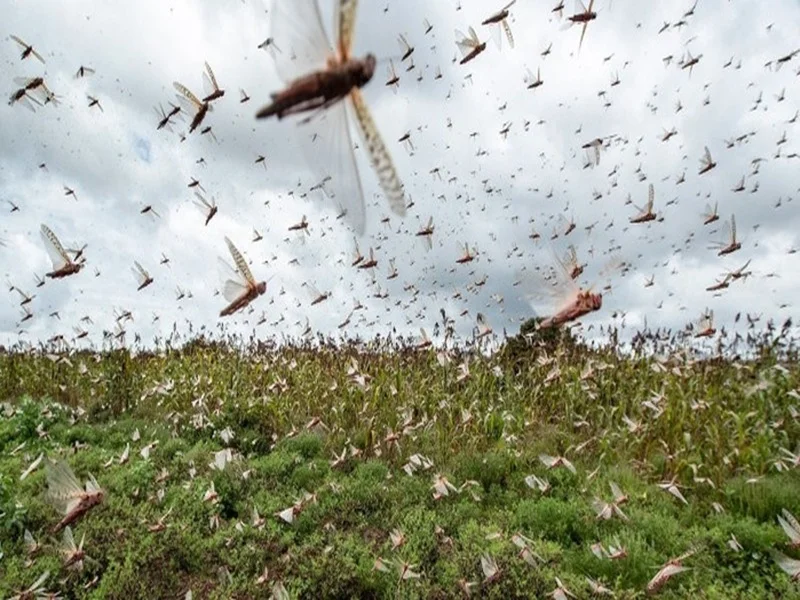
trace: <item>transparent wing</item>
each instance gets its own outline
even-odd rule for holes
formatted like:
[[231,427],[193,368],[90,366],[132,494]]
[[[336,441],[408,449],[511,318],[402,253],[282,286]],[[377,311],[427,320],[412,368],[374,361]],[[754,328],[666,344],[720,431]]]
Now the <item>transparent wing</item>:
[[491,25],[490,30],[492,39],[496,46],[497,46],[498,50],[502,50],[502,28],[501,23],[496,23]]
[[373,166],[378,176],[380,184],[389,202],[392,212],[400,216],[404,216],[406,211],[403,187],[396,170],[388,149],[384,143],[363,97],[358,89],[352,89],[351,97],[362,136],[365,142]]
[[343,61],[350,57],[354,35],[356,14],[357,14],[357,0],[339,0],[338,15],[338,44],[340,57]]
[[777,564],[783,571],[792,576],[800,572],[800,561],[791,558],[776,550],[772,549],[770,553]]
[[202,102],[187,88],[182,84],[176,81],[172,83],[174,87],[179,93],[179,99],[183,105],[188,100],[189,104],[185,106],[191,110],[188,112],[195,112],[202,106]]
[[731,223],[735,223],[732,218],[732,221],[730,222],[726,221],[723,226],[722,235],[719,244],[722,245],[728,245],[734,234],[734,230],[732,228]]
[[566,235],[567,230],[571,228],[572,224],[570,220],[566,219],[563,214],[559,214],[558,219],[558,231],[560,235]]
[[505,18],[502,22],[502,26],[508,40],[510,48],[514,48],[514,38],[510,26]]
[[730,238],[731,242],[736,242],[736,228],[735,215],[731,214],[730,231]]
[[210,93],[212,93],[219,90],[219,86],[214,73],[210,66],[208,62],[205,62],[205,66],[206,70],[203,74],[204,81],[208,81],[208,85],[212,88]]
[[647,207],[647,213],[652,212],[653,207],[654,203],[654,187],[652,183],[649,186],[649,191]]
[[63,546],[65,550],[69,552],[77,550],[77,547],[75,543],[73,534],[70,526],[67,526],[63,532]]
[[203,91],[205,96],[209,96],[216,91],[214,84],[207,73],[203,71]]
[[218,274],[223,287],[222,291],[223,297],[229,302],[233,302],[248,292],[247,283],[242,276],[223,259],[219,257],[218,262]]
[[142,285],[147,278],[142,274],[138,265],[134,267],[131,267],[131,271],[138,285]]
[[598,280],[609,280],[618,273],[625,263],[620,256],[614,254],[608,260],[602,267],[598,273]]
[[313,283],[309,282],[305,282],[305,286],[307,290],[309,298],[313,301],[320,297],[322,295]]
[[226,236],[225,241],[238,269],[241,274],[249,284],[255,285],[255,281],[247,263],[242,255],[230,240]]
[[48,499],[58,510],[64,514],[68,513],[80,500],[84,495],[84,491],[68,464],[64,460],[54,461],[50,458],[46,463],[46,477],[48,485],[48,491],[47,495]]
[[545,314],[549,314],[559,307],[572,301],[579,291],[578,285],[569,278],[560,277],[556,275],[556,269],[549,269],[549,272],[529,270],[517,273],[525,298],[535,312],[541,311]]
[[455,30],[456,40],[457,46],[461,52],[462,58],[467,56],[474,49],[476,45],[474,41],[469,37],[459,30]]
[[41,235],[47,251],[55,270],[61,269],[70,262],[70,260],[66,252],[58,239],[55,235],[46,225],[42,224],[41,227]]
[[566,253],[562,262],[563,266],[571,273],[574,268],[578,267],[578,263],[577,252],[574,245],[569,245]]
[[13,80],[15,84],[21,87],[27,87],[33,80],[32,78],[26,77],[14,77]]
[[324,67],[328,58],[334,54],[333,48],[326,34],[317,0],[272,0],[272,35],[287,51],[283,53],[275,53],[274,58],[275,66],[279,76],[285,83],[289,83],[297,77]]
[[800,542],[800,531],[793,527],[791,523],[786,520],[781,516],[778,516],[777,519],[786,534],[791,540],[794,543]]
[[609,482],[609,484],[612,494],[614,495],[615,501],[620,498],[625,496],[624,495],[617,483],[613,482]]
[[303,131],[300,144],[309,165],[318,180],[329,179],[322,189],[326,195],[340,205],[346,212],[345,217],[360,236],[365,232],[365,203],[363,190],[354,152],[347,113],[347,101],[337,103],[316,116]]
[[8,36],[22,47],[22,49],[27,49],[28,45],[20,38],[17,36],[12,34],[12,35]]

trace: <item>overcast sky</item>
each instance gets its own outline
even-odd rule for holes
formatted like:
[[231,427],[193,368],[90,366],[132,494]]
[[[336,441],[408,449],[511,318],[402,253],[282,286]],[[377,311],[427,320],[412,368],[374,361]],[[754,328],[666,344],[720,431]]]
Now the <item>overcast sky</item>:
[[[13,78],[41,76],[62,101],[32,110],[0,103],[0,265],[8,283],[0,310],[0,342],[44,340],[59,333],[71,339],[80,324],[95,343],[115,325],[114,312],[130,311],[135,319],[125,325],[129,341],[138,332],[146,342],[173,329],[216,330],[221,324],[243,334],[300,336],[307,318],[314,331],[370,337],[378,333],[431,331],[443,307],[467,336],[481,311],[495,331],[514,333],[533,310],[524,297],[534,283],[526,273],[546,267],[572,243],[586,268],[580,285],[607,284],[596,276],[614,253],[631,267],[611,277],[602,310],[583,319],[584,327],[609,324],[620,310],[630,331],[640,326],[683,328],[711,308],[718,326],[731,327],[738,310],[781,320],[797,312],[800,221],[798,125],[800,54],[776,69],[776,60],[800,49],[800,2],[737,0],[699,0],[692,15],[690,2],[598,1],[579,54],[580,27],[562,28],[574,8],[570,1],[561,19],[548,3],[520,0],[510,10],[515,46],[496,46],[491,27],[479,24],[503,5],[477,0],[360,2],[353,51],[357,58],[371,51],[380,60],[374,78],[362,91],[413,204],[403,220],[393,214],[361,149],[356,149],[367,203],[367,233],[357,241],[363,255],[372,247],[379,264],[373,273],[352,267],[355,234],[316,185],[320,178],[302,150],[311,130],[292,119],[256,121],[255,112],[283,87],[270,52],[257,47],[271,34],[283,53],[301,55],[287,32],[271,30],[271,2],[248,0],[115,3],[86,0],[10,0],[0,4],[2,85],[8,98],[17,88]],[[174,80],[202,95],[203,61],[209,61],[225,93],[205,119],[215,136],[187,133],[187,121],[157,132],[156,106],[175,102]],[[258,281],[273,277],[265,294],[244,311],[223,320],[217,257],[229,260],[225,235],[245,254]],[[85,247],[86,268],[76,275],[35,287],[52,265],[38,232],[45,222],[68,248]],[[487,46],[483,54],[462,67],[455,32],[473,26]],[[734,213],[742,249],[723,258],[710,248]],[[196,177],[220,210],[207,227],[187,184]],[[749,260],[751,275],[717,294],[704,289]],[[652,182],[659,220],[641,225],[627,222],[645,202]],[[598,166],[587,169],[584,144],[599,136],[607,142]],[[155,282],[140,292],[131,270],[135,259],[150,272]],[[12,33],[35,47],[47,63],[22,59]],[[414,234],[433,216],[435,228],[432,251]],[[550,240],[561,216],[576,223],[573,233]],[[21,296],[10,285],[32,296],[32,318],[22,323]],[[703,208],[716,202],[721,220],[704,227]],[[403,64],[397,35],[404,34],[416,50]],[[465,242],[478,251],[472,264],[456,265]],[[401,80],[397,92],[385,85],[390,58]],[[320,1],[329,36],[333,28],[333,2]],[[706,145],[718,166],[698,175]],[[542,86],[527,90],[526,70],[541,72]],[[314,307],[307,283],[332,296]],[[309,236],[287,231],[305,215],[309,221]],[[701,60],[689,71],[678,64],[687,52]],[[97,71],[92,76],[74,78],[81,64]],[[364,305],[342,329],[356,299]],[[389,259],[394,259],[399,277],[389,280]],[[413,151],[397,140],[410,131]],[[149,204],[161,217],[139,213]],[[733,192],[743,175],[745,191]],[[240,88],[252,98],[240,104]],[[89,107],[88,94],[102,105]],[[254,243],[253,227],[264,236]]]

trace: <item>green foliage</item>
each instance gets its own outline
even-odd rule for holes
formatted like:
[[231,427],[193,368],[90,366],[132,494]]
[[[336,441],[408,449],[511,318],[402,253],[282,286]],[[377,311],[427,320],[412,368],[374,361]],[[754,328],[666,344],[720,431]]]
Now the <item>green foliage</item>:
[[[70,598],[180,598],[191,588],[195,598],[265,598],[278,580],[297,598],[460,598],[459,582],[477,582],[473,595],[487,598],[546,597],[560,580],[579,597],[589,597],[587,574],[615,590],[617,599],[639,597],[660,565],[694,547],[697,551],[682,572],[661,591],[660,598],[799,598],[797,587],[774,563],[768,552],[774,547],[795,556],[775,518],[785,508],[800,517],[800,478],[789,455],[800,448],[800,426],[794,411],[800,376],[795,364],[779,370],[770,354],[749,363],[634,360],[580,346],[565,330],[533,330],[527,322],[520,337],[492,357],[454,353],[443,367],[432,352],[382,352],[350,348],[289,348],[243,354],[225,346],[197,341],[181,351],[134,355],[119,351],[94,358],[78,353],[71,357],[73,369],[38,355],[0,355],[0,396],[7,399],[0,425],[0,597],[8,597],[32,583],[44,569],[52,572],[47,588]],[[46,482],[42,466],[20,482],[19,475],[41,453],[66,457],[80,482],[93,474],[107,493],[104,502],[73,525],[76,541],[85,535],[88,559],[82,572],[65,571],[59,551],[61,538],[48,532],[61,516],[45,500]],[[611,480],[629,496],[622,509],[630,520],[597,520],[592,500],[611,501]],[[529,566],[510,541],[514,532],[526,536],[542,562]],[[623,545],[628,555],[619,560],[598,559],[589,548],[596,543]],[[493,556],[502,572],[495,582],[482,584],[481,555]],[[22,537],[27,528],[44,547],[29,568]],[[578,473],[545,467],[539,454],[569,457]],[[679,482],[688,506],[655,485],[674,478]],[[215,453],[229,447],[234,459],[221,471],[212,467]],[[434,476],[445,477],[456,490],[434,499]],[[529,474],[549,481],[545,494],[524,483]],[[275,515],[293,505],[299,508],[291,525]],[[399,564],[406,564],[421,577],[400,581]],[[404,543],[392,549],[392,531],[401,531]],[[373,569],[377,558],[387,561],[389,573]],[[737,552],[728,545],[734,535],[743,548]],[[456,370],[468,360],[468,377]],[[267,584],[256,582],[267,567]],[[217,498],[204,500],[213,486]],[[128,461],[119,459],[129,444]]]

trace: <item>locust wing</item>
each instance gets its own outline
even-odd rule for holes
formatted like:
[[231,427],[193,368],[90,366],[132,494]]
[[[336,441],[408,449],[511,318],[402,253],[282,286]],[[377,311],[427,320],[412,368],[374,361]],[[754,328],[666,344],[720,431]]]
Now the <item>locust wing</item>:
[[255,281],[247,263],[242,255],[234,245],[229,238],[225,237],[226,243],[240,274],[244,277],[248,284],[255,286]]
[[210,95],[216,92],[220,91],[215,75],[208,62],[205,62],[205,69],[206,69],[203,73],[203,79],[204,91],[206,95]]
[[355,23],[358,2],[355,0],[339,0],[337,18],[338,44],[340,59],[344,61],[350,57],[354,37]]
[[218,260],[218,269],[219,277],[223,287],[222,292],[223,297],[230,303],[235,301],[240,298],[248,292],[248,287],[247,282],[241,274],[235,269],[230,266],[221,256]]
[[400,180],[388,149],[382,139],[361,92],[354,88],[351,92],[351,97],[362,136],[366,144],[370,159],[379,179],[380,185],[386,195],[392,211],[399,216],[405,216],[406,209],[403,186]]
[[48,487],[47,498],[60,513],[66,514],[76,507],[84,496],[85,492],[66,461],[48,459],[45,468]]
[[276,69],[279,76],[285,83],[289,83],[298,77],[325,67],[328,59],[335,54],[334,50],[326,34],[317,0],[273,0],[272,8],[271,35],[287,52],[273,54]]
[[48,253],[52,262],[54,270],[59,270],[71,262],[69,256],[56,236],[46,225],[41,224],[41,235]]

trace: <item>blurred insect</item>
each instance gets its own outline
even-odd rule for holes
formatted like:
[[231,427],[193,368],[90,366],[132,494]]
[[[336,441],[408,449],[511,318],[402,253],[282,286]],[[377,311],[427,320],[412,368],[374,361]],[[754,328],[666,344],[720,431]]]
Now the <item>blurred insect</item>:
[[191,133],[201,125],[207,114],[212,109],[209,101],[200,101],[189,89],[179,82],[175,81],[173,84],[174,88],[179,92],[178,99],[182,108],[187,114],[192,115],[192,120],[189,127],[189,133]]
[[[557,256],[550,280],[540,275],[528,275],[526,298],[534,310],[539,306],[554,306],[553,315],[542,320],[538,325],[543,328],[556,327],[598,310],[602,307],[602,294],[592,292],[592,287],[583,290],[572,278],[570,270]],[[614,256],[600,272],[600,277],[608,277],[623,266],[623,262]]]
[[493,330],[489,325],[483,313],[478,312],[476,316],[476,322],[477,326],[476,329],[475,336],[476,342],[492,334]]
[[27,78],[23,77],[14,77],[14,83],[20,87],[11,96],[9,100],[9,106],[19,102],[31,111],[35,111],[34,105],[41,106],[49,102],[58,103],[55,94],[48,87],[42,77]]
[[304,282],[302,285],[308,289],[310,294],[311,300],[311,306],[318,304],[326,300],[331,296],[330,292],[321,293],[312,283],[308,282]]
[[726,275],[720,282],[719,279],[716,283],[710,286],[706,287],[706,291],[717,291],[728,288],[730,286],[730,282],[731,278],[730,275]]
[[23,536],[25,548],[26,555],[30,558],[34,557],[40,553],[42,549],[42,544],[36,540],[28,529],[25,529]]
[[710,204],[706,204],[704,213],[703,214],[704,222],[703,220],[703,225],[707,225],[713,223],[719,219],[718,210],[718,203],[715,202],[713,209]]
[[206,95],[202,100],[203,103],[209,103],[224,96],[225,92],[219,86],[213,71],[207,61],[205,63],[205,70],[203,73],[203,81],[204,91]]
[[771,548],[770,553],[773,559],[782,570],[790,576],[793,582],[800,582],[800,560],[791,558],[776,550],[772,549]]
[[490,16],[481,23],[483,25],[497,25],[492,29],[494,39],[499,49],[502,49],[502,29],[508,40],[510,47],[514,48],[514,38],[507,20],[510,15],[509,9],[516,3],[516,0],[512,0],[499,11]]
[[684,59],[681,64],[681,69],[684,70],[688,68],[691,76],[694,66],[698,64],[703,55],[701,54],[694,58],[687,49],[687,55]]
[[63,541],[60,550],[64,559],[63,564],[64,568],[81,571],[83,568],[83,562],[86,557],[83,547],[85,540],[85,532],[82,537],[80,543],[76,545],[71,528],[67,525],[63,532]]
[[503,571],[497,564],[496,560],[491,556],[485,553],[481,558],[481,567],[484,574],[484,584],[489,584],[499,579],[503,572]]
[[138,285],[137,291],[141,291],[148,286],[153,283],[154,279],[150,275],[138,262],[139,261],[134,261],[134,267],[132,267],[132,271],[137,281]]
[[279,47],[275,43],[274,37],[267,37],[263,42],[258,45],[258,49],[262,49],[268,52],[274,56],[276,52],[282,52]]
[[376,267],[378,264],[378,262],[374,255],[374,251],[372,247],[369,250],[369,259],[364,260],[359,264],[357,268],[362,269],[370,269]]
[[645,208],[641,208],[635,205],[639,212],[635,217],[630,218],[629,223],[635,224],[648,222],[656,219],[656,215],[653,211],[654,197],[654,185],[650,183],[648,193],[648,200]]
[[777,519],[781,527],[790,539],[787,545],[791,548],[800,548],[800,524],[794,516],[789,511],[784,508],[781,515],[778,516]]
[[105,492],[91,475],[82,488],[68,464],[62,460],[56,461],[49,459],[46,463],[46,477],[48,485],[48,499],[64,516],[62,520],[52,528],[52,532],[56,533],[75,522],[104,500]]
[[237,269],[231,268],[229,264],[220,257],[219,262],[223,287],[223,296],[230,304],[220,312],[220,317],[228,316],[247,306],[259,296],[265,294],[267,287],[267,281],[256,282],[244,258],[228,237],[224,238]]
[[197,208],[198,208],[205,218],[205,226],[207,226],[212,218],[217,214],[218,208],[213,195],[210,202],[199,192],[195,191],[195,195],[197,199],[194,203]]
[[580,264],[577,256],[577,252],[574,246],[570,245],[564,259],[563,263],[571,279],[575,280],[583,273],[585,265]]
[[709,247],[712,249],[718,249],[718,256],[725,256],[741,249],[741,243],[737,239],[735,215],[731,215],[731,220],[724,225],[722,239],[714,243]]
[[23,60],[27,59],[31,55],[38,59],[43,65],[45,61],[42,57],[33,47],[22,40],[22,39],[15,35],[10,35],[10,38],[18,44],[22,48],[22,52],[19,59]]
[[406,38],[402,33],[398,37],[398,43],[402,52],[401,61],[405,61],[407,59],[411,57],[414,52],[415,48],[409,44]]
[[599,165],[602,150],[604,149],[604,143],[602,138],[596,138],[582,145],[581,148],[587,150],[587,156],[590,163],[594,166]]
[[540,74],[540,68],[537,68],[537,73],[535,78],[529,68],[527,74],[525,78],[525,83],[528,89],[534,89],[539,87],[544,84]]
[[[360,133],[381,187],[389,202],[391,210],[402,217],[406,212],[403,187],[389,152],[383,141],[360,90],[374,75],[377,60],[372,53],[361,59],[352,58],[351,54],[356,18],[357,0],[340,0],[336,13],[337,45],[333,53],[322,22],[321,13],[317,0],[297,0],[290,2],[275,0],[273,4],[272,30],[278,35],[288,39],[291,53],[273,55],[278,74],[287,85],[285,89],[272,95],[272,102],[257,112],[256,117],[260,119],[276,116],[280,119],[286,116],[313,111],[310,117],[303,119],[301,123],[314,121],[319,130],[314,132],[313,143],[304,147],[312,167],[333,180],[322,190],[342,205],[345,214],[360,236],[365,231],[365,199],[356,161],[347,112],[348,106],[354,112]],[[297,73],[306,73],[297,79]]]
[[18,591],[16,595],[11,596],[9,600],[38,600],[51,597],[45,590],[45,583],[49,577],[50,573],[49,571],[45,571],[36,579],[34,583],[27,588],[23,590]]
[[428,221],[426,225],[418,230],[415,235],[418,237],[424,238],[426,245],[429,250],[432,248],[432,238],[434,231],[433,217],[431,216]]
[[706,173],[716,167],[717,163],[713,161],[709,150],[707,145],[704,150],[704,156],[700,160],[701,164],[701,168],[698,173],[700,175]]
[[695,338],[711,337],[716,333],[716,329],[714,328],[713,317],[713,311],[708,311],[702,315],[698,323],[698,331],[695,335]]
[[309,223],[307,219],[306,215],[302,215],[301,221],[289,226],[287,230],[292,231],[302,232],[306,234],[306,235],[310,235],[309,228]]
[[462,58],[459,64],[464,65],[474,59],[486,49],[486,43],[480,41],[473,27],[469,26],[469,37],[457,29],[455,32],[456,36],[456,43],[462,54]]
[[465,242],[464,247],[464,252],[460,258],[456,260],[456,264],[465,264],[470,262],[474,260],[475,256],[470,249],[469,244]]
[[91,75],[95,74],[95,69],[81,65],[75,73],[74,78],[79,79]]
[[588,8],[584,6],[581,0],[576,0],[575,5],[575,14],[568,17],[568,21],[561,29],[567,29],[576,24],[583,24],[579,45],[579,51],[580,51],[587,27],[589,22],[597,18],[597,13],[592,11],[594,0],[590,0]]
[[84,262],[77,262],[77,257],[73,260],[69,255],[53,232],[46,225],[42,224],[40,233],[53,266],[53,271],[46,273],[46,276],[55,279],[66,277],[79,272],[84,265]]
[[648,583],[645,591],[649,594],[653,594],[657,592],[673,577],[677,574],[688,569],[682,564],[684,560],[695,554],[696,550],[690,550],[682,555],[669,561],[664,565],[660,569],[652,579]]
[[558,577],[555,577],[557,587],[553,591],[547,594],[555,600],[567,600],[570,598],[577,598],[563,583]]
[[159,119],[159,122],[157,126],[157,131],[165,128],[169,131],[172,131],[170,120],[181,111],[181,107],[173,104],[169,102],[171,109],[169,113],[165,112],[164,108],[159,103],[159,107],[153,107]]

